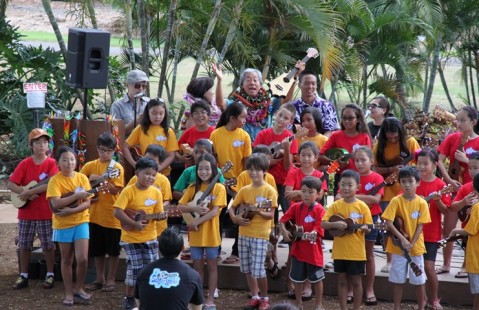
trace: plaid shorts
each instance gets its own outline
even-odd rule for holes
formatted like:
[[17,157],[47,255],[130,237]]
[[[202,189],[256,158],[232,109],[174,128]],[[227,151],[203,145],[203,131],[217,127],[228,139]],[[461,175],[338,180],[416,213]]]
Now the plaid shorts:
[[142,243],[126,243],[121,240],[120,244],[124,249],[126,253],[127,257],[127,268],[125,280],[126,285],[134,287],[136,283],[137,276],[140,270],[147,265],[155,260],[159,259],[158,252],[158,241],[155,239]]
[[243,273],[251,273],[253,278],[262,278],[266,277],[266,273],[264,265],[267,250],[268,240],[258,238],[239,236],[238,245],[239,254],[240,262],[240,271]]
[[45,251],[54,248],[54,244],[52,240],[52,220],[24,220],[20,219],[18,223],[19,237],[19,241],[18,245],[20,249],[32,249],[35,235],[36,231],[41,243],[42,250]]

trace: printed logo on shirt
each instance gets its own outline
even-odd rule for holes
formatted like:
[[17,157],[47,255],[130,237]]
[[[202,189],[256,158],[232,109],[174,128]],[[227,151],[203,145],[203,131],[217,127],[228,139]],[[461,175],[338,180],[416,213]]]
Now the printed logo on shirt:
[[162,141],[166,141],[167,139],[167,137],[162,135],[158,135],[157,137],[156,135],[156,141],[160,142]]
[[147,205],[148,207],[151,206],[155,205],[157,202],[157,200],[152,200],[154,199],[147,198],[144,203],[146,207]]
[[313,223],[315,222],[315,218],[313,217],[309,214],[305,217],[304,222],[307,223]]
[[48,173],[44,172],[42,172],[39,176],[39,180],[41,181],[47,178],[48,178]]
[[180,280],[179,274],[176,272],[170,273],[166,271],[164,271],[158,268],[155,268],[150,276],[149,280],[149,284],[157,289],[162,288],[168,288],[175,287],[179,286]]
[[245,144],[245,141],[235,140],[233,142],[233,147],[239,147]]
[[364,217],[363,215],[358,213],[354,211],[350,213],[349,218],[350,218],[354,220],[358,220]]
[[258,196],[255,198],[256,203],[260,204],[261,203],[266,202],[268,199],[266,197]]
[[365,186],[365,190],[369,191],[370,190],[375,186],[375,184],[368,182]]
[[421,213],[418,211],[414,211],[411,215],[412,219],[416,219],[420,217]]
[[86,190],[84,188],[79,186],[80,187],[77,187],[74,191],[74,193],[78,193],[78,192]]
[[466,149],[465,150],[466,155],[470,155],[476,152],[477,152],[479,151],[472,148],[473,147],[469,147]]
[[352,150],[353,152],[358,148],[361,146],[362,145],[360,145],[356,143],[356,144],[353,145]]

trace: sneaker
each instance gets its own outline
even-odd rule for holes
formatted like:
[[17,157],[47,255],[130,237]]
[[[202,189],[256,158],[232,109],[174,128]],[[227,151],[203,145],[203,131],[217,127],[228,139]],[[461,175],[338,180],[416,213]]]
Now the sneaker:
[[12,288],[16,290],[21,289],[27,287],[28,287],[28,278],[22,277],[24,276],[19,276],[16,281],[12,287]]
[[251,298],[247,305],[248,308],[258,308],[260,305],[260,299],[256,298],[252,299]]
[[284,240],[283,240],[279,242],[278,241],[277,247],[282,248],[287,248],[289,247],[289,243]]
[[43,288],[48,289],[50,289],[54,287],[54,277],[50,275],[46,277],[43,283]]
[[136,308],[136,303],[134,297],[125,297],[123,301],[123,309],[126,310],[134,310],[132,309]]
[[268,300],[264,299],[260,299],[259,306],[258,310],[265,310],[270,309],[270,305]]
[[219,290],[220,289],[216,288],[214,294],[214,299],[220,298],[219,297]]

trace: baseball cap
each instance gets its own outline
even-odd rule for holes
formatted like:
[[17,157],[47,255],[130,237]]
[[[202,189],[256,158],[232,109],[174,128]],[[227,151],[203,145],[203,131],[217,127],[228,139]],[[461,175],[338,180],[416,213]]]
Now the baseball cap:
[[50,137],[48,133],[44,129],[38,128],[34,128],[29,134],[29,143],[33,142],[31,141],[37,139],[43,136],[46,136],[50,141]]
[[141,82],[147,82],[149,81],[147,76],[145,72],[144,72],[140,70],[136,69],[129,71],[129,72],[127,76],[127,83],[129,84],[133,84]]

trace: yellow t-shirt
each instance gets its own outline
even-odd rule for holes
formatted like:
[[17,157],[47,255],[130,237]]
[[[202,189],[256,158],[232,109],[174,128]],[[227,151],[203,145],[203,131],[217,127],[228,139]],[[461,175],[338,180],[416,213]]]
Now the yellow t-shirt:
[[[384,154],[386,161],[390,161],[394,160],[399,157],[400,151],[400,147],[399,142],[393,143],[387,142],[384,152]],[[401,189],[400,186],[399,181],[396,181],[393,185],[384,187],[384,194],[381,201],[390,201],[394,197],[398,195]],[[414,137],[410,137],[405,141],[411,154],[414,154],[420,147],[417,141]],[[378,143],[376,142],[373,147],[373,152],[376,164],[377,162],[377,153]],[[408,163],[411,164],[413,160]]]
[[218,158],[219,166],[223,167],[228,160],[233,163],[233,168],[224,174],[224,178],[233,178],[238,176],[243,170],[243,165],[242,160],[245,158],[250,156],[252,151],[251,146],[251,139],[248,133],[239,127],[233,131],[229,131],[223,126],[213,131],[210,137],[210,139],[213,143]]
[[[59,197],[70,192],[76,192],[82,189],[87,190],[85,191],[91,190],[91,186],[87,177],[81,173],[75,172],[74,173],[73,177],[66,177],[60,172],[53,176],[48,183],[46,198]],[[89,221],[89,209],[85,209],[84,211],[60,217],[52,213],[52,227],[55,229],[61,229],[70,228]]]
[[[252,182],[247,170],[241,172],[239,176],[236,178],[237,182],[235,190],[238,191],[242,188],[247,185],[250,185]],[[265,182],[270,185],[277,191],[277,188],[276,183],[274,178],[270,173],[266,172],[265,177]]]
[[[166,137],[163,127],[151,125],[148,130],[148,134],[146,135],[141,128],[141,126],[137,126],[129,136],[126,141],[128,145],[133,146],[140,145],[141,154],[145,154],[147,147],[151,144],[156,144],[164,147],[167,153],[179,150],[178,145],[177,139],[174,131],[170,127],[168,130],[168,137]],[[166,176],[169,175],[171,170],[169,166],[160,172]]]
[[[241,203],[248,204],[254,204],[262,202],[266,200],[272,200],[272,208],[278,208],[277,199],[278,195],[276,190],[269,184],[266,183],[259,187],[255,187],[251,184],[240,189],[233,202],[232,207],[234,208],[238,207]],[[255,215],[248,226],[239,226],[239,235],[241,236],[264,239],[269,240],[269,236],[273,220],[264,219],[261,215]]]
[[479,203],[472,206],[470,218],[464,229],[469,234],[466,251],[466,271],[469,273],[479,274]]
[[[99,191],[97,201],[91,203],[90,208],[90,222],[94,223],[103,227],[118,229],[120,229],[120,222],[113,214],[113,206],[120,193],[113,195],[108,192],[104,193]],[[89,162],[84,165],[80,172],[89,177],[94,174],[102,175],[106,172],[110,162],[102,163],[99,159]],[[120,173],[118,178],[108,179],[108,182],[112,183],[114,186],[124,188],[124,170],[120,163],[115,163],[113,169],[119,169]]]
[[[157,173],[155,179],[153,186],[157,188],[161,191],[163,199],[163,202],[170,201],[171,201],[172,197],[171,185],[167,177],[160,173]],[[168,224],[166,220],[161,220],[163,221],[157,221],[156,223],[157,235],[160,236],[163,231],[166,230]],[[135,184],[137,180],[137,176],[136,175],[132,177],[127,185],[131,185]]]
[[[346,234],[339,237],[335,237],[333,241],[332,256],[333,259],[357,261],[366,261],[365,242],[365,234],[360,230],[358,230],[351,234]],[[351,203],[345,202],[343,198],[334,202],[327,210],[322,220],[325,221],[329,221],[329,218],[333,215],[339,215],[345,218],[351,218],[358,224],[373,224],[373,223],[369,207],[363,201],[356,199],[356,201]]]
[[[144,190],[140,190],[135,184],[125,187],[116,201],[114,206],[123,210],[127,208],[138,211],[142,210],[146,212],[146,214],[151,214],[163,212],[163,201],[161,192],[156,187],[152,186]],[[127,243],[142,243],[156,239],[157,235],[156,228],[156,224],[154,221],[150,221],[143,231],[135,230],[130,231],[122,230],[121,240]]]
[[318,148],[318,150],[322,150],[321,149],[324,145],[328,139],[328,137],[318,133],[316,136],[312,137],[305,136],[303,137],[299,137],[297,138],[298,146],[299,148],[303,142],[310,141],[314,143],[315,143]]
[[[416,195],[414,199],[410,201],[404,198],[402,194],[393,198],[381,216],[385,220],[393,221],[397,217],[401,217],[404,222],[404,232],[408,235],[410,242],[416,230],[416,229],[419,224],[423,224],[431,222],[429,210],[427,202],[421,197]],[[417,256],[426,253],[423,234],[422,231],[419,237],[410,252],[410,256]],[[387,245],[386,252],[401,255],[403,254],[402,250],[392,242],[388,242]]]
[[[190,246],[199,247],[217,247],[221,245],[221,240],[219,228],[219,218],[221,210],[226,206],[226,190],[223,184],[216,183],[210,194],[206,199],[211,201],[208,206],[210,210],[215,206],[219,207],[218,213],[211,219],[198,226],[199,230],[197,231],[189,231],[189,242]],[[182,198],[180,199],[179,204],[184,205],[193,200],[195,196],[195,187],[194,184],[187,188]],[[199,191],[204,192],[209,185],[202,184]]]

